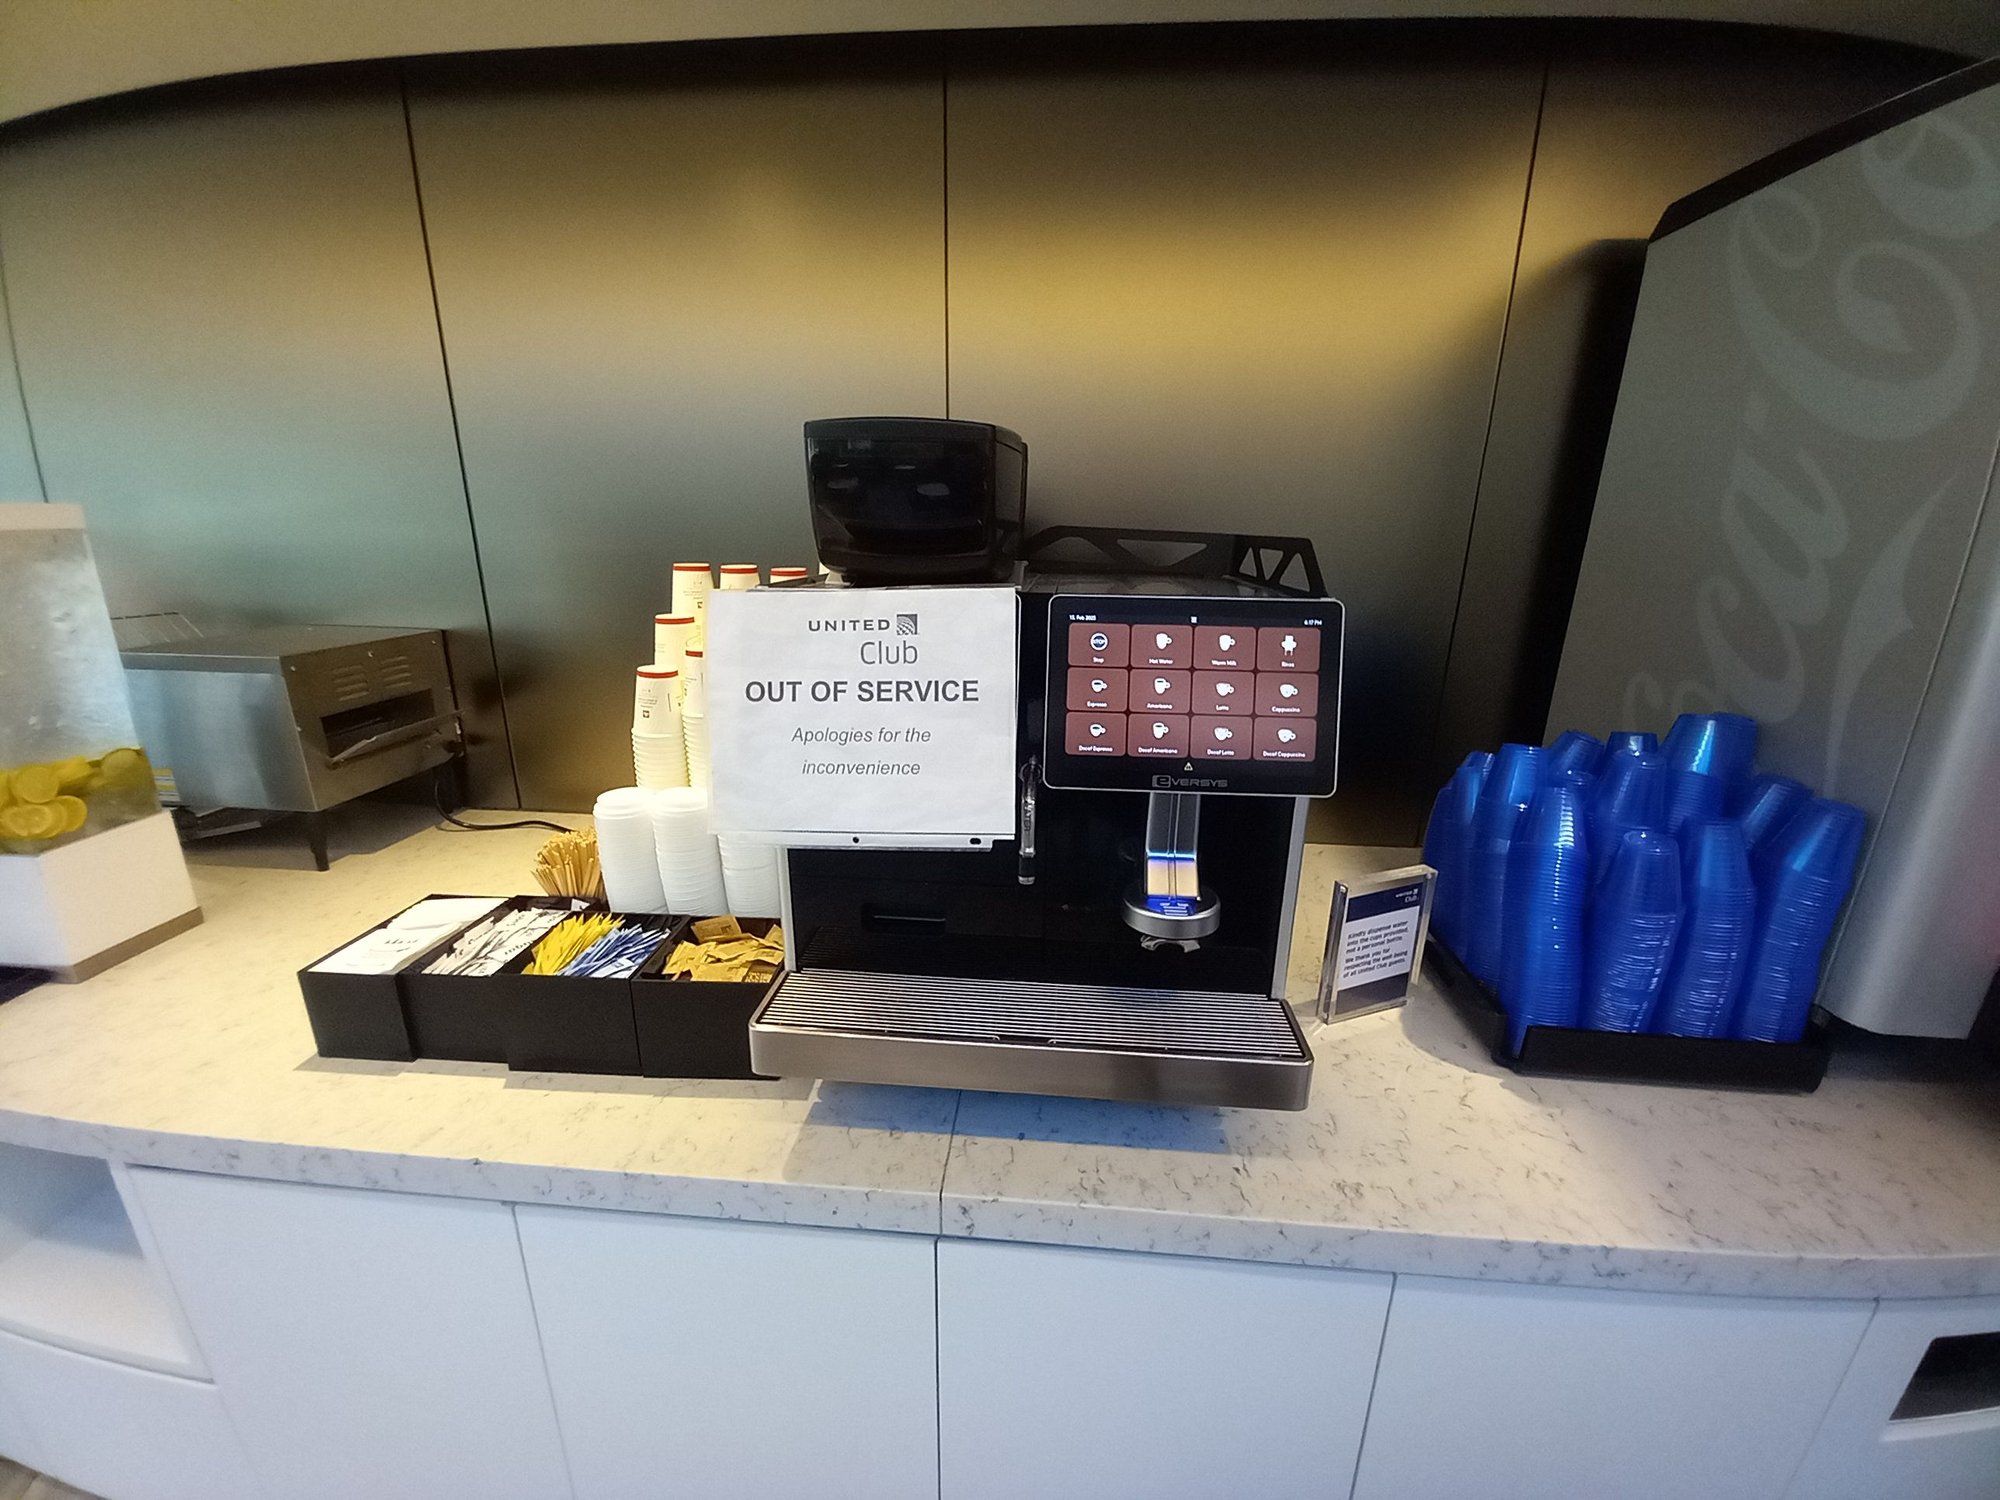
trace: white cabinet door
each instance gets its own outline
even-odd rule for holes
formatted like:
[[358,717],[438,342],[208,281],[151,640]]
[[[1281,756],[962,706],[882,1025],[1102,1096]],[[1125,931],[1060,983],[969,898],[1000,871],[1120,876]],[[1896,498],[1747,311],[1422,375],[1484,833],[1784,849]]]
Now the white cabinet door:
[[884,1500],[934,1500],[937,1493],[934,1242],[928,1237],[526,1206],[516,1210],[549,1369],[578,1500],[757,1500],[786,1495]]
[[[1881,1303],[1791,1491],[1792,1500],[1992,1500],[2000,1494],[2000,1357],[1990,1342],[2000,1338],[2000,1298]],[[1932,1414],[1892,1419],[1935,1340],[1986,1335],[1985,1347],[1966,1350],[1956,1377],[1940,1376],[1936,1398],[1912,1408]]]
[[1819,1425],[1869,1321],[1871,1303],[1671,1295],[1524,1286],[1404,1276],[1397,1279],[1354,1495],[1356,1500],[1550,1500],[1554,1497],[1614,1497],[1618,1500],[1778,1500]]
[[0,1378],[33,1428],[33,1442],[24,1460],[83,1490],[117,1500],[262,1500],[268,1491],[251,1469],[214,1385],[98,1359],[0,1332]]
[[942,1500],[1021,1500],[1025,1497],[1156,1500],[1288,1499],[1337,1500],[1349,1491],[1392,1282],[1385,1276],[1199,1259],[945,1239],[938,1246],[939,1396]]
[[28,1469],[46,1469],[47,1465],[41,1458],[38,1444],[19,1404],[10,1396],[5,1375],[0,1373],[0,1456]]
[[273,1493],[287,1500],[351,1500],[361,1495],[421,1496],[428,1500],[548,1500],[570,1493],[512,1217],[506,1205],[266,1182],[136,1168],[130,1174],[170,1278],[250,1455]]

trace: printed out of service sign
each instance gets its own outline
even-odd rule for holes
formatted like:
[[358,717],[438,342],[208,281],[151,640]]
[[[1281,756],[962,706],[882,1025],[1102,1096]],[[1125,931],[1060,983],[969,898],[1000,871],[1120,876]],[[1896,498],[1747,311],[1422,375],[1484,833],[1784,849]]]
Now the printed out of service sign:
[[760,834],[793,843],[935,844],[1010,837],[1015,833],[1018,599],[1011,587],[764,589],[711,595],[707,625],[706,690],[713,764],[713,823],[718,832]]

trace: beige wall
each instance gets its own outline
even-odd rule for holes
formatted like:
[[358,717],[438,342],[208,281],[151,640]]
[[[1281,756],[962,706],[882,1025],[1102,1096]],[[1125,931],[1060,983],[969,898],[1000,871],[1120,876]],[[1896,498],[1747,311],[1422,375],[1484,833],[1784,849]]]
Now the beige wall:
[[[480,796],[575,807],[624,775],[629,679],[675,556],[789,561],[807,548],[797,424],[814,415],[939,411],[1013,425],[1029,439],[1036,519],[1307,533],[1352,620],[1345,781],[1320,831],[1375,843],[1413,838],[1436,761],[1501,737],[1558,642],[1536,600],[1560,594],[1567,454],[1589,446],[1584,392],[1616,375],[1593,362],[1605,242],[1643,233],[1668,200],[1725,168],[1942,69],[1935,58],[1771,34],[1485,26],[1314,28],[802,42],[404,65],[186,89],[0,130],[0,240],[28,409],[51,496],[83,501],[116,593],[193,612],[447,627],[480,738]],[[0,378],[0,474],[10,451]]]

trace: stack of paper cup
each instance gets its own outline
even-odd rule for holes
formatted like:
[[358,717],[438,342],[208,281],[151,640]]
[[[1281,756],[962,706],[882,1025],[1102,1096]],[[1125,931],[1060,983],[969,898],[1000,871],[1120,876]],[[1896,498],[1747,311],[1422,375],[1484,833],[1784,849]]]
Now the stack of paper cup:
[[742,591],[754,589],[760,585],[761,577],[758,564],[724,564],[720,570],[720,588],[724,591]]
[[694,787],[654,793],[650,809],[652,843],[657,876],[668,911],[686,915],[724,915],[728,901],[716,838],[710,830],[708,794]]
[[711,785],[711,763],[706,708],[704,650],[697,647],[690,647],[684,652],[682,676],[682,729],[685,741],[688,772],[688,785],[705,790]]
[[638,667],[632,735],[636,785],[645,790],[688,786],[688,770],[680,710],[675,702],[679,673],[671,667]]
[[774,586],[789,584],[795,585],[809,580],[812,575],[808,568],[791,566],[780,567],[774,566],[769,571],[769,582]]
[[698,638],[702,633],[708,597],[713,581],[711,565],[705,562],[678,562],[672,565],[672,584],[669,613],[675,616],[692,616],[696,622],[694,633]]
[[740,835],[718,835],[718,844],[729,915],[778,918],[780,902],[778,870],[779,849],[775,844],[750,840]]
[[679,670],[685,648],[693,639],[697,622],[694,614],[655,614],[654,621],[654,665]]
[[668,910],[655,849],[652,803],[656,793],[633,787],[604,792],[596,801],[594,812],[599,857],[608,905],[613,911],[637,913],[662,912]]

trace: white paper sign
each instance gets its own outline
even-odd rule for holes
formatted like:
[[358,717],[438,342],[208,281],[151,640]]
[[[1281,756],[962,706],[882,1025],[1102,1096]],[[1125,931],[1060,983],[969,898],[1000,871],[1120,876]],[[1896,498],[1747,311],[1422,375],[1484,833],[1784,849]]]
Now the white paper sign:
[[1414,964],[1422,908],[1412,904],[1350,922],[1346,926],[1338,983],[1342,989],[1387,976],[1409,974]]
[[713,823],[718,832],[849,834],[889,843],[899,836],[1011,837],[1015,832],[1018,598],[1010,587],[788,589],[717,593],[711,598],[707,626],[707,702],[713,761]]

